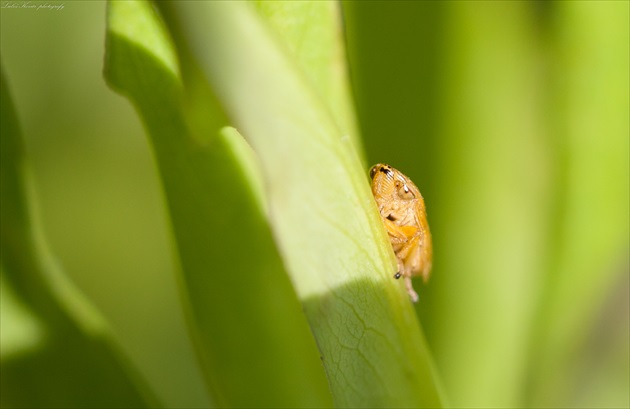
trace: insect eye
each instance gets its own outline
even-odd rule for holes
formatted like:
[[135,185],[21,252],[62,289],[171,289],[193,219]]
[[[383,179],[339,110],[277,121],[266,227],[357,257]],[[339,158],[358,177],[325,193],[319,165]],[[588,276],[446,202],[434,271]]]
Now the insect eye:
[[398,182],[397,181],[396,186],[398,194],[399,197],[404,200],[411,200],[415,198],[414,194],[411,191],[406,184]]
[[375,174],[376,174],[377,170],[377,166],[376,165],[374,166],[370,169],[369,175],[370,173],[370,178],[373,179]]

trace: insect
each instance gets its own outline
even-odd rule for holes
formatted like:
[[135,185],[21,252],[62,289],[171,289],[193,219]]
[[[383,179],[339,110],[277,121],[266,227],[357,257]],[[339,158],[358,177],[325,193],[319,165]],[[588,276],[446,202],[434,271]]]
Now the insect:
[[427,220],[424,200],[419,190],[409,178],[391,166],[379,163],[370,168],[371,188],[382,219],[398,262],[398,270],[394,276],[397,279],[404,277],[407,292],[414,303],[419,299],[413,288],[411,279],[414,276],[421,275],[425,284],[429,277],[432,265],[432,240]]

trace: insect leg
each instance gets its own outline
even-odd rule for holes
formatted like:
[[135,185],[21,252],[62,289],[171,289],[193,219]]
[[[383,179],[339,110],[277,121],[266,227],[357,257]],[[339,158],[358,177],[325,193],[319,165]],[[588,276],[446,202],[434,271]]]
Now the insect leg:
[[[405,275],[410,275],[414,272],[414,268],[418,268],[417,263],[413,262],[413,258],[419,247],[420,236],[414,236],[409,239],[396,253],[398,259],[403,261],[405,265]],[[408,261],[412,261],[411,263]]]
[[399,279],[404,272],[404,265],[403,261],[399,258],[397,257],[398,266],[398,270],[394,276],[395,279]]
[[418,237],[413,237],[408,241],[399,249],[395,252],[397,257],[398,263],[398,273],[394,276],[397,280],[402,274],[406,277],[410,277],[414,273],[417,266],[417,258],[413,256],[417,253],[418,247]]
[[383,219],[384,224],[387,232],[393,244],[398,244],[406,242],[408,239],[416,234],[418,230],[415,226],[400,226],[391,221],[387,219]]
[[405,276],[405,283],[407,291],[412,301],[412,302],[416,303],[417,302],[419,298],[418,294],[414,291],[412,284],[412,281],[410,276]]

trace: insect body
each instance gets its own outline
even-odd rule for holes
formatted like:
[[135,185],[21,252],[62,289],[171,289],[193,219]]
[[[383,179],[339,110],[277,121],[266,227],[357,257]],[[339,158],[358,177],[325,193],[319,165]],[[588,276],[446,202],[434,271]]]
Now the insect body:
[[427,220],[424,200],[418,189],[410,179],[399,171],[386,164],[376,164],[370,170],[372,192],[376,201],[381,217],[389,236],[393,249],[398,261],[398,270],[394,277],[397,278],[404,277],[407,290],[413,302],[417,302],[418,296],[412,287],[411,276],[422,275],[424,283],[429,279],[432,263],[432,240]]

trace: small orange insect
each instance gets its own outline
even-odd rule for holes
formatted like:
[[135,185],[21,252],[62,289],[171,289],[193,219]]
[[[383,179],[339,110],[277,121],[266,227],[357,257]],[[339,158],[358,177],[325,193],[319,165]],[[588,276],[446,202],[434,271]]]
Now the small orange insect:
[[379,163],[370,168],[370,176],[372,180],[371,188],[383,222],[389,236],[391,244],[398,261],[398,270],[394,277],[398,279],[403,275],[409,296],[415,304],[419,298],[412,286],[411,276],[422,275],[425,284],[429,277],[432,265],[432,241],[426,214],[425,203],[419,190],[411,180],[399,171],[388,165]]

